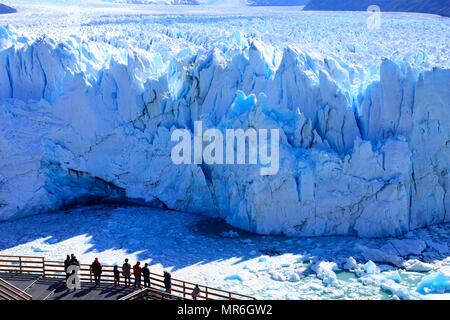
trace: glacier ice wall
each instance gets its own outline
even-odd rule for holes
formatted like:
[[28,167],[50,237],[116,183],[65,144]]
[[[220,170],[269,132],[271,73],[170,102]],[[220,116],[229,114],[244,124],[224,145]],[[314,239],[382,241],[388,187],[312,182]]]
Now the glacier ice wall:
[[[53,210],[93,199],[105,201],[130,201],[222,218],[234,226],[259,233],[311,236],[328,235],[355,235],[363,237],[397,236],[419,227],[450,221],[450,175],[448,171],[450,155],[450,70],[436,68],[428,71],[416,70],[406,64],[385,60],[381,63],[377,81],[369,71],[332,58],[305,52],[294,46],[288,46],[281,51],[269,44],[239,35],[205,51],[189,48],[177,52],[145,50],[99,41],[82,40],[74,36],[60,42],[45,37],[31,41],[0,27],[0,216],[2,220]],[[260,176],[258,166],[198,165],[174,165],[170,158],[171,147],[170,134],[176,128],[192,129],[195,120],[202,120],[206,127],[231,128],[279,128],[281,132],[281,170],[276,176]],[[231,107],[237,96],[252,97],[253,104],[241,114],[232,112]]]

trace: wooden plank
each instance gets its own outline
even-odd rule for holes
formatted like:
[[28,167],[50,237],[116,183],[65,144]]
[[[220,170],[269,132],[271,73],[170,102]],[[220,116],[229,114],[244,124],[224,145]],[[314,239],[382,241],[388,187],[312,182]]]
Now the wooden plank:
[[22,256],[6,255],[0,255],[0,258],[4,257],[9,258],[24,258],[41,259],[45,257],[37,256]]
[[[31,300],[32,298],[30,295],[20,289],[8,282],[0,278],[0,291],[4,292],[2,293],[10,294],[23,299],[24,300]],[[18,299],[13,299],[16,300]]]
[[21,268],[22,270],[27,269],[32,269],[43,270],[42,266],[30,266],[22,265]]

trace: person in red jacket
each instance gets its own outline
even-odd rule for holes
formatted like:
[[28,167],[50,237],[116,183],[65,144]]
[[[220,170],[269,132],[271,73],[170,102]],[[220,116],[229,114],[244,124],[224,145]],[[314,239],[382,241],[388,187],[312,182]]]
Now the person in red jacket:
[[95,258],[95,261],[92,263],[91,268],[91,272],[92,272],[94,276],[95,284],[98,286],[100,284],[100,280],[102,272],[102,266],[98,260],[98,258]]
[[140,262],[138,261],[133,267],[133,271],[135,279],[134,287],[137,288],[141,289],[141,277],[142,269],[140,266]]

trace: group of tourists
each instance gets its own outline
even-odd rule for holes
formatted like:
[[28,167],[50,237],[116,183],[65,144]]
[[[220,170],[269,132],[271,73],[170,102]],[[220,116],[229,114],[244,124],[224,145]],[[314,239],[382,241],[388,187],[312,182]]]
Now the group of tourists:
[[[142,277],[144,282],[144,287],[150,288],[150,271],[147,263],[145,263],[144,267],[141,267],[141,263],[138,261],[132,268],[127,259],[126,258],[124,263],[122,266],[122,274],[124,278],[125,287],[131,287],[131,275],[133,270],[134,280],[134,287],[140,289],[141,285]],[[117,265],[115,265],[113,269],[114,277],[114,286],[119,288],[120,282],[121,274]],[[166,285],[166,276],[164,282],[166,291],[170,293],[171,289],[171,285],[170,274],[169,275],[169,279]]]
[[[113,266],[114,287],[120,287],[121,275],[123,276],[125,287],[131,287],[131,276],[134,275],[134,288],[141,289],[141,283],[143,278],[143,284],[146,289],[151,287],[149,263],[145,263],[143,268],[139,261],[132,267],[127,258],[125,260],[120,272],[118,265]],[[94,262],[90,266],[90,270],[94,277],[94,281],[96,286],[100,285],[101,278],[103,267],[98,258],[95,258]],[[64,267],[66,274],[66,280],[67,282],[70,276],[75,271],[68,272],[71,265],[81,266],[75,255],[67,255],[67,259],[64,262]],[[166,293],[170,294],[172,290],[172,281],[170,272],[164,271],[164,279],[163,281]],[[191,294],[193,300],[197,300],[200,294],[200,289],[197,284]]]

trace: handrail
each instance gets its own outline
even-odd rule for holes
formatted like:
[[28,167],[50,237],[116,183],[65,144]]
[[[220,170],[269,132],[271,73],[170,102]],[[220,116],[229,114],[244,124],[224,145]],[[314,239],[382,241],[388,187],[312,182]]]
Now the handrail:
[[148,288],[143,288],[145,289],[141,289],[133,292],[117,300],[133,300],[133,298],[137,296],[147,289]]
[[6,255],[0,255],[0,257],[5,257],[10,258],[8,257],[15,258],[26,258],[37,259],[41,259],[44,257],[38,256],[22,256]]
[[[64,264],[62,261],[57,261],[47,260],[43,257],[33,256],[14,256],[0,255],[0,272],[14,272],[32,274],[40,274],[45,277],[60,278],[65,277]],[[210,300],[257,300],[253,297],[216,288],[199,285],[200,290],[199,299]],[[173,294],[180,298],[189,299],[191,293],[194,289],[196,284],[186,281],[172,278],[172,290]],[[90,265],[86,264],[80,264],[79,276],[82,281],[92,282],[92,275]],[[157,289],[164,289],[163,275],[152,272],[150,272],[151,287]],[[103,265],[102,282],[113,283],[114,279],[113,266],[107,265]],[[123,278],[120,280],[123,282]]]
[[159,300],[169,300],[166,298],[170,298],[170,300],[176,300],[185,299],[178,296],[173,295],[163,291],[158,290],[151,288],[144,288],[139,290],[138,290],[131,293],[119,299],[120,300],[138,300],[140,299],[147,294],[151,294],[152,293],[161,298],[163,298]]
[[8,282],[0,278],[0,295],[6,299],[11,300],[32,300],[32,296],[20,289]]

